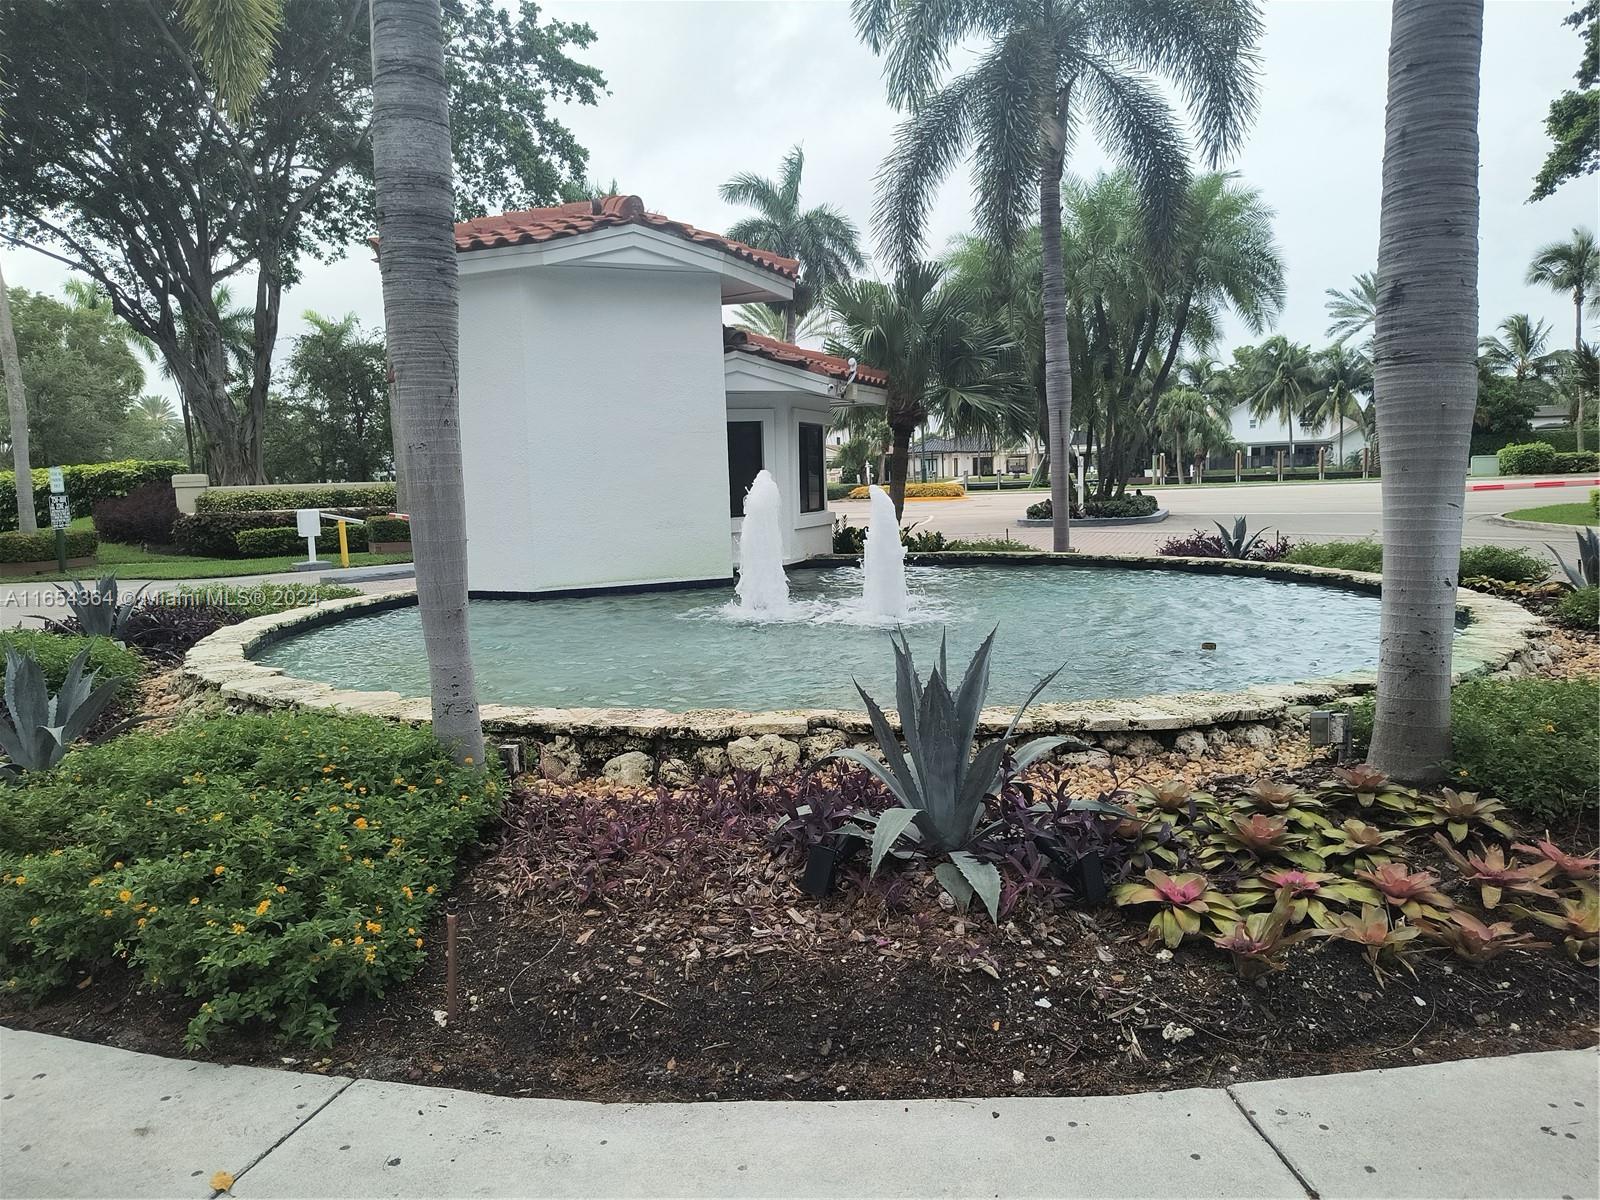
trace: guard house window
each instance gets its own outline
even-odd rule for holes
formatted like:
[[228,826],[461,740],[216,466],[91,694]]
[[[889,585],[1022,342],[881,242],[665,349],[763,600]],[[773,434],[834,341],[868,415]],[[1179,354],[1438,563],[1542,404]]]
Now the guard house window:
[[802,514],[823,511],[826,506],[824,446],[825,427],[815,424],[802,423],[798,426],[800,497]]
[[743,516],[745,494],[764,465],[763,452],[762,424],[758,421],[731,421],[727,423],[728,457],[730,488],[730,516],[737,519]]

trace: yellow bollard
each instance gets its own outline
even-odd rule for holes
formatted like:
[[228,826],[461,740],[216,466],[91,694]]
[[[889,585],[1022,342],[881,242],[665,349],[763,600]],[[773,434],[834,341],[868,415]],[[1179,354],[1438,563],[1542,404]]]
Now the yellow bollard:
[[347,523],[343,520],[337,521],[339,549],[342,567],[346,568],[350,567],[347,528]]

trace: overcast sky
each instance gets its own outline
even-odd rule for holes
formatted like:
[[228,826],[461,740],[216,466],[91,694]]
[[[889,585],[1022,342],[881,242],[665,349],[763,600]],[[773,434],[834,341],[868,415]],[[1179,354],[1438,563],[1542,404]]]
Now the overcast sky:
[[[545,15],[590,22],[599,37],[584,57],[606,73],[609,91],[595,108],[569,108],[564,116],[590,154],[590,175],[641,196],[648,207],[710,230],[722,230],[739,215],[717,198],[717,186],[739,170],[774,174],[785,151],[798,141],[806,151],[803,200],[835,204],[868,230],[874,175],[891,142],[896,115],[884,101],[879,62],[853,36],[847,0],[555,0]],[[1276,232],[1287,265],[1288,299],[1276,331],[1317,346],[1325,343],[1324,289],[1348,286],[1351,276],[1376,265],[1389,5],[1383,0],[1270,0],[1266,7],[1262,104],[1259,118],[1233,168],[1276,209]],[[1488,331],[1508,313],[1525,311],[1551,322],[1556,346],[1571,345],[1571,301],[1522,283],[1534,248],[1600,216],[1600,180],[1593,176],[1569,184],[1537,205],[1524,203],[1548,145],[1542,124],[1549,100],[1572,81],[1581,41],[1560,19],[1573,7],[1567,0],[1487,0],[1482,89],[1481,327]],[[284,296],[283,339],[302,331],[304,309],[335,315],[352,310],[371,325],[382,323],[378,276],[368,254],[357,248],[331,266],[308,262],[303,282]],[[968,228],[974,199],[964,169],[945,183],[931,217],[931,250]],[[64,271],[39,256],[7,249],[5,270],[12,285],[59,292]],[[1068,169],[1089,175],[1106,164],[1096,146],[1082,145]],[[1240,328],[1219,353],[1248,338]]]

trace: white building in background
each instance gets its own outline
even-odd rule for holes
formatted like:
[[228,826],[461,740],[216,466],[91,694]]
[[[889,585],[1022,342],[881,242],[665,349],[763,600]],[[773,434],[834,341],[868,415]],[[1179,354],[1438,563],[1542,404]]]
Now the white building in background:
[[[1279,415],[1254,416],[1244,404],[1234,408],[1229,417],[1231,436],[1245,454],[1244,467],[1272,468],[1276,465],[1276,453],[1282,450],[1284,466],[1313,467],[1317,465],[1318,448],[1326,447],[1326,464],[1330,470],[1341,465],[1339,427],[1333,422],[1310,425],[1297,421],[1294,431],[1292,460],[1288,425]],[[1358,422],[1345,417],[1342,443],[1344,459],[1366,447],[1366,440]],[[1232,452],[1213,456],[1208,463],[1208,469],[1231,469],[1234,464]]]
[[743,492],[760,468],[772,471],[787,507],[785,558],[792,562],[832,548],[822,444],[832,407],[883,402],[883,376],[828,355],[723,328],[722,305],[789,299],[796,279],[796,262],[647,212],[637,196],[616,197],[479,218],[456,225],[461,297],[460,412],[467,509],[469,585],[474,594],[520,595],[578,590],[719,582],[731,579]]

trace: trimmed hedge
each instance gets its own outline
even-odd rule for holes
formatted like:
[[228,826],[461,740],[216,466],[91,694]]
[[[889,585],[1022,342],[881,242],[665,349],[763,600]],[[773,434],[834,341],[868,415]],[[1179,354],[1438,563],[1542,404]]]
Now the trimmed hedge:
[[[1102,519],[1143,517],[1153,515],[1158,509],[1157,497],[1141,494],[1116,497],[1086,500],[1074,513],[1074,519]],[[1028,519],[1037,520],[1051,519],[1053,515],[1053,501],[1049,497],[1028,507],[1026,514]]]
[[[943,482],[911,482],[906,485],[905,498],[960,498],[965,496],[966,492],[962,484],[952,481]],[[869,494],[868,486],[862,485],[850,489],[846,496],[851,499],[867,499]]]
[[[1552,446],[1558,453],[1576,451],[1576,429],[1569,427],[1542,428],[1535,431],[1526,430],[1514,433],[1475,431],[1471,437],[1471,455],[1495,454],[1506,445],[1522,442],[1532,436]],[[1589,448],[1600,446],[1600,429],[1588,423],[1584,428],[1584,445]]]
[[32,657],[39,665],[52,693],[60,688],[71,662],[87,643],[90,648],[88,667],[96,671],[98,682],[116,680],[119,699],[126,701],[133,697],[138,679],[144,672],[143,660],[132,650],[107,637],[86,638],[82,636],[34,629],[16,629],[0,632],[0,681],[4,678],[5,651],[12,649]]
[[303,508],[344,509],[370,508],[388,511],[396,506],[396,489],[394,483],[373,483],[313,485],[286,485],[274,487],[223,489],[208,489],[196,498],[197,513],[230,513],[255,511],[291,510]]
[[1504,475],[1519,475],[1551,473],[1557,469],[1557,455],[1554,447],[1545,442],[1529,442],[1507,445],[1498,451],[1497,460],[1500,473]]
[[[247,529],[239,532],[235,539],[239,556],[250,558],[300,554],[305,548],[305,539],[292,525]],[[350,525],[347,530],[347,548],[353,552],[364,552],[370,543],[367,527]],[[323,533],[316,539],[319,552],[338,552],[337,527],[326,523]]]
[[[292,532],[297,524],[294,510],[256,511],[234,512],[204,512],[181,517],[174,523],[173,542],[184,553],[205,557],[224,558],[249,557],[242,553],[236,539],[243,531],[285,528]],[[352,508],[339,510],[347,515],[364,518],[388,511]],[[352,538],[360,533],[360,527],[351,527]],[[304,541],[301,537],[298,548],[303,549]],[[279,553],[295,553],[294,548]],[[337,545],[335,533],[333,544]]]
[[1600,470],[1600,451],[1587,450],[1582,452],[1557,452],[1555,456],[1555,472],[1569,474],[1589,473]]
[[[54,531],[47,528],[37,534],[25,534],[15,531],[0,532],[0,563],[18,563],[52,561],[57,557]],[[70,558],[89,557],[96,553],[100,540],[94,531],[68,529],[66,533],[66,556]]]
[[411,529],[409,521],[398,517],[386,516],[374,516],[368,520],[367,535],[369,544],[376,542],[409,542],[411,538]]
[[180,514],[176,505],[174,489],[168,481],[148,483],[124,496],[98,501],[93,508],[95,531],[104,541],[128,544],[167,545],[171,543],[173,526]]
[[[186,463],[166,460],[124,460],[106,463],[69,465],[62,467],[66,492],[74,518],[90,516],[97,502],[124,496],[148,484],[170,481],[171,475],[187,471]],[[49,524],[49,483],[48,468],[35,468],[32,472],[36,518],[41,526]],[[0,531],[16,530],[17,524],[14,503],[10,505],[0,504]],[[15,477],[12,471],[0,471],[0,496],[14,497]]]

